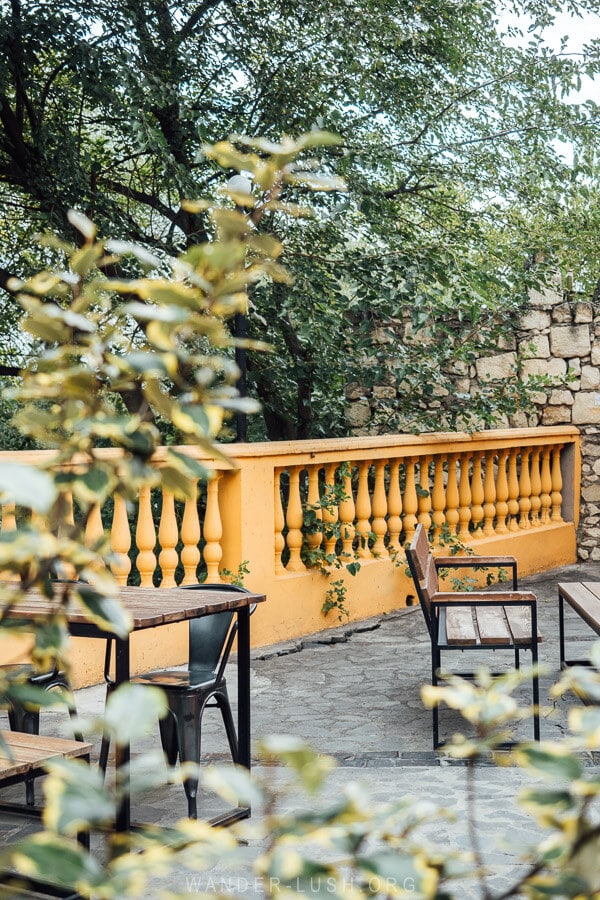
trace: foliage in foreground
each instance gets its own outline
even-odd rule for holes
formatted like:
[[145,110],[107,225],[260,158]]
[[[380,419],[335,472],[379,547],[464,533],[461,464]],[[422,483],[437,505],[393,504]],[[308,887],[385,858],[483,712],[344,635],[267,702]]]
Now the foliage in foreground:
[[[211,767],[202,772],[203,785],[231,805],[240,802],[253,806],[253,818],[224,829],[184,819],[170,829],[168,846],[163,832],[150,828],[129,838],[136,855],[119,855],[103,866],[75,844],[73,834],[97,813],[107,818],[111,811],[97,773],[74,764],[54,765],[46,784],[46,831],[3,853],[24,873],[43,875],[50,871],[66,885],[76,884],[83,896],[112,899],[147,895],[148,880],[162,877],[165,888],[159,896],[173,900],[194,893],[213,895],[244,893],[251,886],[269,897],[313,896],[335,898],[412,897],[424,900],[461,900],[467,885],[485,900],[597,897],[600,891],[599,826],[600,779],[595,768],[586,768],[581,760],[600,741],[600,709],[575,707],[569,713],[570,735],[561,742],[523,743],[510,752],[496,750],[514,722],[530,717],[530,710],[520,707],[511,692],[529,675],[525,672],[494,678],[481,669],[475,684],[453,676],[447,686],[423,689],[425,703],[444,703],[461,711],[475,737],[455,736],[446,748],[449,755],[465,761],[466,821],[449,808],[441,808],[426,798],[407,795],[389,802],[374,802],[365,786],[352,779],[327,790],[336,763],[297,738],[273,735],[263,741],[259,751],[266,775],[257,778],[240,769]],[[507,844],[504,833],[495,834],[496,848],[511,856],[515,868],[514,883],[494,890],[492,864],[478,837],[478,763],[493,756],[498,764],[524,768],[531,778],[514,802],[530,820],[530,844]],[[600,700],[600,677],[589,669],[570,670],[554,689],[555,696],[573,688]],[[162,784],[156,758],[138,759],[137,791]],[[152,724],[157,710],[150,707],[137,723],[138,734]],[[456,844],[440,843],[440,823],[457,836]],[[593,652],[593,664],[600,665],[599,644]],[[124,690],[119,701],[132,708]]]

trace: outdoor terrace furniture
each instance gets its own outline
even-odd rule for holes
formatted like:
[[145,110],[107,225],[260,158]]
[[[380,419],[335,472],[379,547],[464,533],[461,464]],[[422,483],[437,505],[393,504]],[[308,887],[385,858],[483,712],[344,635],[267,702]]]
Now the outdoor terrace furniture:
[[[76,720],[77,712],[73,692],[65,672],[55,669],[48,672],[37,672],[32,664],[17,664],[0,666],[0,671],[7,675],[12,675],[15,679],[19,678],[34,686],[49,692],[59,690],[63,692],[63,697],[72,720]],[[24,705],[11,701],[11,705],[7,709],[10,728],[16,732],[21,732],[33,735],[39,735],[40,729],[40,707],[30,704]],[[33,806],[35,801],[34,788],[34,778],[30,776],[25,779],[26,787],[26,801],[29,806]],[[79,732],[75,731],[74,736],[76,741],[80,742],[84,739]]]
[[[537,646],[542,637],[538,634],[536,598],[532,592],[517,591],[517,563],[513,557],[464,556],[433,557],[424,525],[419,524],[412,541],[406,552],[410,569],[431,640],[431,677],[433,685],[437,685],[441,671],[441,655],[450,651],[513,649],[515,654],[515,667],[519,669],[519,655],[521,650],[531,650],[534,669],[532,677],[534,736],[537,741],[540,737],[539,714],[539,686],[536,666],[538,655]],[[512,572],[512,590],[488,591],[456,591],[440,590],[438,575],[441,568],[509,568]],[[435,750],[442,745],[439,739],[439,710],[433,706],[433,745]],[[459,672],[467,678],[473,673]]]
[[[207,707],[217,707],[221,713],[233,762],[240,762],[237,737],[225,677],[225,670],[237,631],[237,623],[233,610],[227,610],[209,616],[189,620],[189,656],[187,669],[151,671],[131,677],[131,682],[160,688],[166,693],[168,713],[159,723],[162,746],[170,766],[175,766],[178,756],[181,763],[190,762],[199,764],[201,755],[201,728],[203,713]],[[187,775],[184,782],[189,818],[197,818],[197,798],[198,776]],[[245,588],[220,583],[185,586],[184,590],[196,590],[242,595],[250,593]],[[110,674],[112,640],[108,639],[105,662],[105,679],[108,695],[114,687]],[[110,739],[105,735],[102,742],[99,764],[102,770],[106,769]],[[250,615],[254,610],[254,603],[250,608]]]
[[[56,758],[64,758],[68,759],[81,758],[89,763],[90,754],[94,746],[88,742],[67,740],[60,738],[2,730],[0,734],[0,787],[5,787],[41,776],[46,772],[46,764]],[[14,804],[4,804],[0,804],[0,810],[30,815],[39,815],[39,810],[35,810],[28,803],[25,807]],[[83,842],[88,843],[84,837]]]
[[559,611],[559,631],[560,665],[562,670],[574,665],[590,665],[590,660],[566,659],[564,613],[565,602],[597,635],[600,635],[600,583],[586,582],[558,583]]

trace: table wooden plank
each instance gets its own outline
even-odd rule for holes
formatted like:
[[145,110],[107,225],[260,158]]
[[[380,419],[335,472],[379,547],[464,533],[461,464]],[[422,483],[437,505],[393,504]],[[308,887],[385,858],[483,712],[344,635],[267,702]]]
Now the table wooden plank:
[[475,616],[479,633],[481,644],[511,644],[511,634],[504,613],[504,608],[495,606],[497,607],[475,607]]

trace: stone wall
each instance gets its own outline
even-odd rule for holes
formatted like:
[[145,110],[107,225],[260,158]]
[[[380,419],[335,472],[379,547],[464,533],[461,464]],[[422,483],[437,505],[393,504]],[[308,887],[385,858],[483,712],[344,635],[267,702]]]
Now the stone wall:
[[[525,380],[530,376],[546,376],[550,382],[534,392],[529,407],[506,419],[504,424],[517,427],[569,424],[577,426],[582,434],[582,492],[578,552],[581,559],[600,560],[600,311],[590,302],[574,294],[566,295],[558,288],[532,293],[528,309],[504,336],[497,354],[479,358],[472,367],[464,367],[450,376],[461,393],[475,393],[482,380],[509,378],[519,366],[519,373]],[[348,388],[348,420],[355,434],[372,431],[373,407],[397,388],[384,385],[374,388],[369,398],[355,385]]]

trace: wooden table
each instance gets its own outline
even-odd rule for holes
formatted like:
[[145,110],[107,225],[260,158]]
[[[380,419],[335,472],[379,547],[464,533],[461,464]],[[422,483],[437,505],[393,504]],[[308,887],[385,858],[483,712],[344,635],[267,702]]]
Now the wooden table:
[[596,634],[600,635],[600,582],[558,583],[559,611],[559,635],[560,665],[562,669],[575,665],[590,665],[590,660],[566,659],[565,642],[564,611],[565,603],[578,614],[581,618]]
[[[204,592],[200,589],[190,590],[181,588],[163,589],[135,587],[120,588],[118,598],[132,618],[131,633],[197,618],[229,610],[237,613],[238,725],[239,763],[250,770],[251,760],[250,643],[250,606],[267,600],[264,594],[221,592],[214,590]],[[71,636],[106,640],[107,632],[88,619],[85,612],[80,606],[73,604],[67,611],[68,628]],[[41,595],[30,594],[9,612],[12,617],[34,621],[43,619],[53,608]],[[123,638],[115,637],[115,687],[130,679],[130,636]],[[129,793],[126,789],[123,802],[117,812],[115,830],[121,832],[129,830],[131,826],[131,810]],[[212,820],[211,824],[227,824],[250,815],[249,807],[237,807]],[[126,744],[116,746],[116,766],[120,768],[129,763],[130,747]]]

